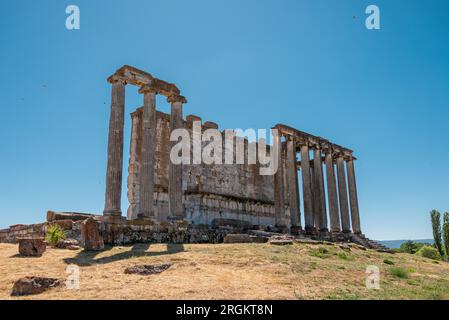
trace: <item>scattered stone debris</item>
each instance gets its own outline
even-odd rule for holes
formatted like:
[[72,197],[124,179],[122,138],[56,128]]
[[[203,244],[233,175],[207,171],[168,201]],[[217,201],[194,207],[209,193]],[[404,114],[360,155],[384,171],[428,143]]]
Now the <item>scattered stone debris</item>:
[[147,275],[158,274],[163,272],[172,266],[172,264],[170,263],[163,263],[165,264],[151,265],[138,265],[126,268],[124,272],[126,274],[132,274]]
[[382,253],[386,253],[393,254],[397,253],[393,250],[389,249],[377,249],[376,251]]
[[79,242],[75,239],[63,239],[65,240],[60,240],[56,245],[55,247],[59,249],[77,250],[81,249],[80,248]]
[[268,242],[272,245],[291,245],[293,244],[293,240],[283,239],[285,240],[271,240]]
[[269,242],[270,244],[275,245],[292,245],[294,240],[294,237],[287,235],[276,235],[271,237],[270,236]]
[[46,244],[44,240],[44,238],[31,237],[27,237],[25,238],[20,238],[18,239],[19,243],[19,253],[23,256],[29,256],[40,257],[46,250]]
[[82,222],[80,227],[81,235],[81,243],[85,250],[100,250],[104,249],[104,243],[103,238],[100,232],[100,222],[90,217]]
[[322,244],[322,242],[317,240],[308,239],[304,238],[300,238],[302,239],[296,239],[293,241],[297,243],[306,244],[317,245]]
[[340,244],[339,247],[343,250],[347,251],[351,251],[351,247],[347,244]]
[[268,237],[260,236],[245,234],[229,234],[224,237],[224,243],[265,243],[268,241]]
[[12,289],[11,296],[19,296],[28,295],[39,294],[51,288],[57,287],[62,285],[65,281],[59,279],[40,277],[25,277],[16,281]]

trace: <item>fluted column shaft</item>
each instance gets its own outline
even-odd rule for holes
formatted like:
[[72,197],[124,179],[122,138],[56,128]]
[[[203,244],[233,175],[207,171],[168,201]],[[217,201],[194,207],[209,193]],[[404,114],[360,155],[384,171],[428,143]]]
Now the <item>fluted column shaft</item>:
[[315,176],[317,195],[316,194],[319,216],[319,221],[318,226],[320,231],[328,231],[327,211],[326,206],[326,196],[325,192],[323,172],[322,159],[322,154],[320,146],[317,146],[314,150],[314,160]]
[[303,187],[304,208],[305,224],[305,228],[306,232],[312,232],[314,228],[313,206],[312,202],[313,200],[312,195],[311,184],[310,165],[309,148],[307,144],[301,145],[301,168]]
[[275,222],[276,226],[280,226],[282,219],[285,215],[285,209],[284,194],[285,190],[284,187],[283,156],[283,152],[281,137],[279,134],[274,137],[276,139],[275,144],[277,146],[277,150],[278,168],[274,176],[274,191],[275,213]]
[[336,186],[334,165],[331,152],[326,152],[325,158],[326,168],[327,185],[328,193],[328,200],[329,212],[330,218],[331,232],[337,232],[337,233],[341,231],[340,222],[339,210],[338,203],[338,195]]
[[297,227],[301,226],[300,213],[300,206],[299,191],[297,170],[296,147],[294,140],[290,138],[287,142],[287,165],[288,170],[287,174],[288,180],[289,198],[290,206],[290,211],[291,227]]
[[154,163],[156,143],[156,93],[154,90],[146,89],[139,91],[144,94],[144,104],[142,120],[142,140],[140,164],[139,174],[140,184],[139,193],[140,191],[139,204],[139,209],[138,218],[149,218],[154,217]]
[[338,188],[339,188],[340,211],[341,215],[342,231],[348,233],[350,232],[350,222],[349,213],[348,198],[346,182],[344,163],[344,160],[342,156],[338,156],[337,161]]
[[[169,215],[174,218],[179,219],[184,219],[184,213],[182,199],[182,165],[180,164],[175,165],[170,160],[169,169],[169,184],[168,188],[169,194]],[[171,104],[170,127],[170,133],[174,130],[183,127],[182,110],[182,106],[185,102],[185,98],[181,96],[173,96],[168,99]]]
[[106,180],[105,204],[104,215],[115,216],[121,216],[121,198],[122,180],[123,158],[123,140],[124,120],[125,98],[125,84],[122,80],[115,77],[113,77],[109,80],[112,84],[111,104],[110,113],[108,145],[108,154]]
[[140,118],[137,114],[137,112],[133,112],[131,115],[131,129],[130,150],[128,172],[128,178],[127,182],[128,186],[128,195],[129,205],[127,215],[128,220],[132,220],[136,219],[139,211],[140,187],[139,174],[140,162],[141,140],[142,123]]
[[348,181],[349,197],[350,201],[351,215],[352,228],[354,233],[359,234],[361,233],[361,229],[359,211],[358,199],[356,182],[354,166],[354,162],[353,158],[349,158],[346,162]]

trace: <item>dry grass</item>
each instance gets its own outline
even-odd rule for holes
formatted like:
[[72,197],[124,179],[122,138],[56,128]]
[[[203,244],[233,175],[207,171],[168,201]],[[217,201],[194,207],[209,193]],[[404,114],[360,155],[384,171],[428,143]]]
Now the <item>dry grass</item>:
[[[0,299],[11,299],[10,294],[14,281],[21,277],[34,275],[61,278],[65,278],[67,265],[73,263],[80,266],[81,280],[80,290],[71,290],[64,288],[53,289],[39,295],[23,297],[27,299],[419,299],[449,299],[449,264],[442,262],[436,264],[425,258],[404,254],[393,255],[352,248],[349,253],[336,246],[319,246],[307,244],[295,244],[291,246],[280,247],[267,244],[222,244],[218,245],[202,244],[171,245],[153,244],[109,248],[99,254],[48,248],[41,258],[22,258],[17,256],[17,245],[0,244]],[[144,276],[123,274],[124,268],[137,264],[149,264],[171,262],[173,266],[159,275]],[[378,265],[381,270],[381,290],[368,290],[365,286],[365,270],[367,265]],[[391,267],[400,267],[408,270],[409,276],[406,280],[396,277],[390,273]],[[394,262],[394,266],[383,263],[386,258]]]

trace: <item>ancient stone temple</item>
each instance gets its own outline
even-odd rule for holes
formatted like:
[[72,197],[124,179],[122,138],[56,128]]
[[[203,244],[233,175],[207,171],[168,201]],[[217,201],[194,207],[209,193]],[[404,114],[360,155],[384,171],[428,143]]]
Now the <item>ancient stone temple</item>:
[[[238,135],[232,130],[218,130],[218,125],[194,115],[183,116],[183,108],[187,101],[176,85],[156,78],[148,73],[129,66],[123,66],[107,79],[112,87],[110,112],[105,201],[104,212],[99,214],[48,211],[46,222],[33,225],[15,225],[0,231],[0,242],[17,242],[25,237],[43,237],[48,227],[56,224],[63,228],[67,238],[100,250],[105,245],[126,244],[138,242],[189,243],[207,242],[216,243],[225,241],[242,242],[264,242],[269,238],[283,236],[307,240],[351,241],[370,248],[385,250],[383,246],[365,237],[361,230],[353,151],[324,139],[281,124],[272,127],[273,144],[269,145],[262,139],[249,141],[245,135]],[[144,104],[131,113],[131,136],[127,177],[127,194],[129,201],[126,217],[121,207],[124,160],[125,89],[128,84],[138,86]],[[202,149],[209,146],[209,142],[200,138],[199,142],[194,138],[212,133],[223,153],[214,162],[197,161],[195,147]],[[188,158],[188,163],[172,161],[171,154],[177,145],[170,133],[180,132],[188,134],[189,150],[181,156]],[[164,95],[171,106],[170,115],[156,110],[156,95]],[[269,174],[262,174],[265,164],[260,159],[261,153],[277,163],[276,170]],[[259,161],[252,161],[250,150],[256,152]],[[83,232],[89,222],[90,232]]]
[[[157,221],[184,220],[195,225],[209,225],[220,219],[243,221],[256,228],[275,228],[289,231],[294,234],[302,232],[309,234],[336,235],[353,233],[361,235],[361,230],[355,173],[353,151],[316,136],[279,124],[273,127],[279,131],[278,143],[279,168],[275,175],[259,175],[258,164],[203,164],[175,165],[170,160],[170,132],[177,128],[185,128],[191,131],[194,122],[201,122],[202,131],[219,126],[211,121],[202,122],[200,116],[190,115],[183,117],[183,107],[187,101],[175,85],[156,78],[148,73],[129,66],[122,66],[108,80],[112,86],[105,202],[104,216],[110,219],[122,219],[121,196],[123,173],[123,135],[126,85],[137,85],[142,96],[143,105],[131,114],[132,126],[127,182],[129,205],[127,212],[127,220],[148,220]],[[170,115],[156,110],[156,95],[164,95],[172,106]],[[247,149],[252,144],[244,139],[244,144]]]

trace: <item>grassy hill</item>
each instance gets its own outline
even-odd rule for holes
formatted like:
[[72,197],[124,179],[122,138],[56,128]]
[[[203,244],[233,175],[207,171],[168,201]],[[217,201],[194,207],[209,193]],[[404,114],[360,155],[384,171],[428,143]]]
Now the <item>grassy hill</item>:
[[[449,299],[449,264],[407,254],[391,254],[361,249],[353,246],[349,249],[335,245],[295,244],[288,246],[276,246],[268,244],[222,244],[218,245],[204,244],[166,245],[161,244],[147,245],[143,244],[111,248],[99,253],[90,253],[49,248],[41,258],[24,258],[17,256],[17,245],[0,244],[0,299],[11,299],[10,292],[15,280],[25,276],[45,276],[65,279],[67,265],[72,263],[80,266],[81,284],[79,291],[62,288],[53,289],[39,295],[25,297],[25,299]],[[174,264],[166,271],[157,275],[144,276],[124,274],[124,268],[138,264],[149,264],[167,262]],[[381,269],[380,290],[367,289],[365,285],[367,265],[376,265]]]

